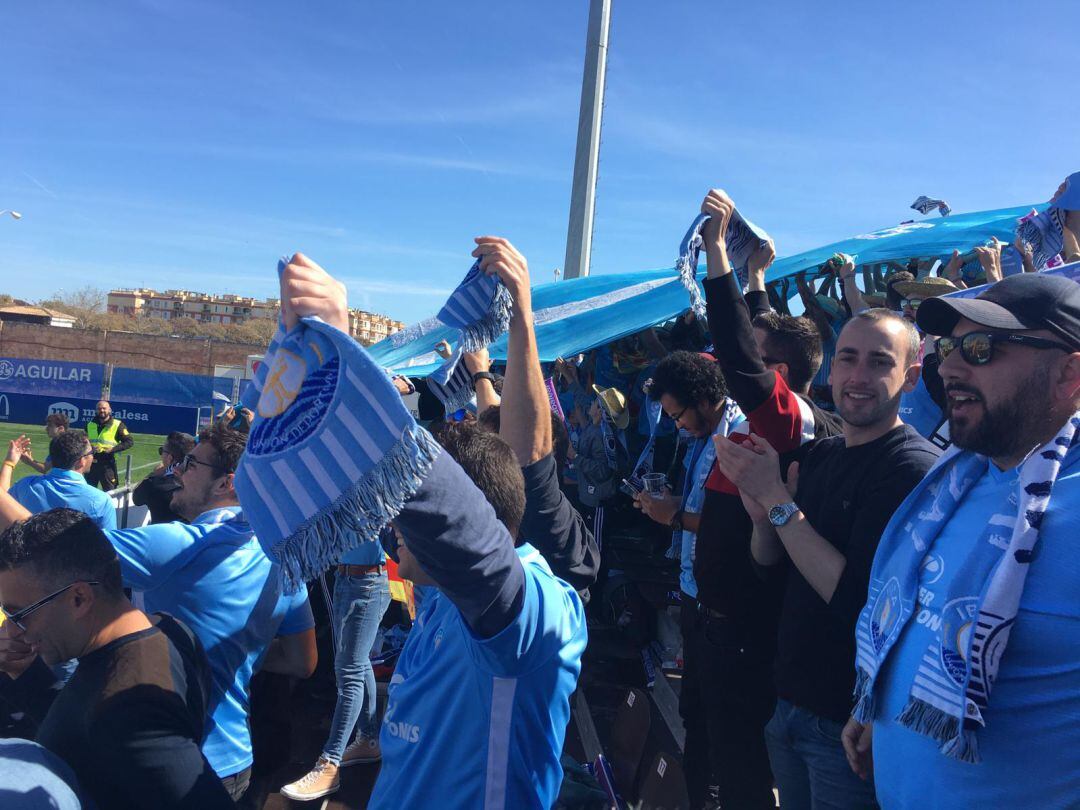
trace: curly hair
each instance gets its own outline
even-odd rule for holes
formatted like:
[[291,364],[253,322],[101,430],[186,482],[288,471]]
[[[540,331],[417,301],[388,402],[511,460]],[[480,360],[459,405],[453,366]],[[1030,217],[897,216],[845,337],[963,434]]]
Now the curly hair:
[[728,391],[722,371],[717,363],[698,353],[687,351],[676,351],[661,361],[653,372],[648,391],[649,395],[655,400],[666,394],[684,406],[694,406],[703,400],[713,406],[727,397]]

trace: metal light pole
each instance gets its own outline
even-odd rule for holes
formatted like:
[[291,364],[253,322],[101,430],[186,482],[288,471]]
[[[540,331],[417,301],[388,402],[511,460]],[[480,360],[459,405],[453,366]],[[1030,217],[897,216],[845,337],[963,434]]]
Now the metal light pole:
[[563,278],[570,279],[589,275],[602,116],[611,7],[611,0],[590,0],[589,24],[588,28],[571,203]]

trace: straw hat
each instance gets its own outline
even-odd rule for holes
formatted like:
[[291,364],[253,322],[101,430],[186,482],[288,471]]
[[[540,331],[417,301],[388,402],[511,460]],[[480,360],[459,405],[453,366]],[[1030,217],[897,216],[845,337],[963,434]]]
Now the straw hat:
[[624,395],[614,387],[603,389],[594,384],[592,389],[599,399],[602,406],[614,423],[617,428],[624,429],[628,427],[629,421],[629,414]]
[[933,276],[929,276],[920,280],[899,282],[893,286],[897,293],[905,298],[915,298],[923,300],[940,296],[954,291],[958,289],[952,282],[945,278]]

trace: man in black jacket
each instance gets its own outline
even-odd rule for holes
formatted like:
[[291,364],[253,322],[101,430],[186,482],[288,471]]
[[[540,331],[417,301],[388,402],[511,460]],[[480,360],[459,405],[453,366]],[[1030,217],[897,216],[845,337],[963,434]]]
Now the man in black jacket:
[[[0,628],[0,670],[11,678],[20,707],[39,722],[36,740],[68,763],[88,796],[100,807],[121,810],[128,808],[231,808],[233,804],[200,750],[206,727],[210,676],[206,654],[190,629],[165,614],[146,615],[132,606],[123,593],[118,557],[103,533],[82,513],[60,507],[14,523],[0,535],[0,598],[5,621]],[[78,657],[79,667],[62,690],[49,666]]]
[[186,433],[175,431],[170,433],[159,450],[161,462],[132,492],[132,503],[137,506],[145,505],[149,508],[151,525],[183,519],[171,509],[172,494],[182,487],[173,475],[173,468],[182,462],[195,446],[194,438]]
[[818,441],[802,460],[787,467],[787,485],[781,480],[781,460],[768,441],[754,434],[741,446],[731,442],[717,444],[717,468],[736,486],[754,526],[751,548],[755,563],[778,573],[786,569],[786,582],[779,624],[775,674],[777,707],[765,735],[783,807],[876,808],[872,784],[861,781],[850,769],[839,738],[853,703],[856,620],[866,598],[871,566],[880,536],[895,510],[934,462],[938,450],[898,417],[901,394],[913,389],[919,378],[919,338],[913,326],[894,311],[873,308],[855,315],[839,336],[831,376],[834,401],[843,420],[843,435]]

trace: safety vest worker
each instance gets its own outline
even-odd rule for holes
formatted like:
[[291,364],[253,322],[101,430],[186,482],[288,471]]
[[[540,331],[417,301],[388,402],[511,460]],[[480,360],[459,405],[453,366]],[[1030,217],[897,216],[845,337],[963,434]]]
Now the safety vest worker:
[[115,454],[130,449],[133,445],[133,438],[121,420],[113,418],[110,403],[104,400],[97,403],[95,418],[88,422],[86,432],[95,457],[90,469],[86,474],[87,482],[93,486],[100,486],[107,491],[114,489],[118,486],[117,464]]

